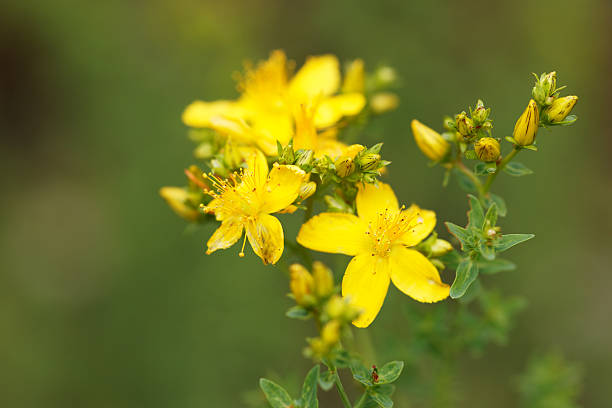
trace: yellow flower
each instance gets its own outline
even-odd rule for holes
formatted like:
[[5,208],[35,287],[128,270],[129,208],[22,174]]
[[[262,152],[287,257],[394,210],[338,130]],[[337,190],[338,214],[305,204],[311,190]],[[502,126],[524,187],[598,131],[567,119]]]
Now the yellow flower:
[[345,254],[353,257],[346,270],[342,284],[342,296],[350,298],[352,305],[362,310],[361,315],[352,322],[356,327],[367,327],[376,317],[384,301],[391,280],[400,291],[421,302],[436,302],[446,298],[449,294],[449,286],[442,282],[437,269],[426,257],[416,250],[411,248],[418,244],[432,232],[436,222],[435,213],[413,205],[407,209],[400,208],[395,194],[387,184],[381,183],[377,185],[367,184],[359,189],[356,199],[356,204],[358,216],[346,213],[322,213],[312,218],[303,225],[297,237],[298,243],[308,248],[324,252]]
[[[232,174],[229,180],[222,180],[213,176],[209,176],[219,193],[211,193],[214,198],[203,210],[215,214],[217,220],[222,222],[220,227],[216,230],[207,243],[209,254],[217,250],[229,248],[240,239],[244,230],[254,252],[262,259],[265,264],[278,262],[284,248],[284,236],[282,226],[277,218],[269,214],[282,211],[289,206],[298,196],[300,188],[305,178],[305,172],[296,166],[275,164],[269,172],[265,156],[259,150],[247,159],[247,167],[238,174]],[[244,244],[240,255],[243,257]]]
[[238,100],[232,101],[225,100],[210,102],[197,101],[188,106],[183,113],[183,121],[187,126],[199,128],[212,128],[224,134],[230,134],[260,148],[268,155],[276,155],[276,142],[286,145],[293,135],[295,108],[304,105],[308,107],[314,106],[313,119],[316,129],[322,129],[334,126],[342,117],[357,115],[367,103],[362,92],[352,92],[337,94],[340,87],[340,72],[338,59],[332,55],[310,57],[292,78],[289,74],[289,64],[283,51],[277,50],[271,53],[269,59],[260,63],[254,67],[248,66],[238,85],[241,96]]
[[513,134],[513,137],[519,146],[527,146],[533,144],[538,129],[539,121],[539,113],[537,105],[535,101],[532,98],[525,110],[516,122]]
[[444,158],[450,147],[450,144],[437,132],[415,119],[411,124],[412,129],[415,140],[418,146],[423,153],[432,160],[438,161]]

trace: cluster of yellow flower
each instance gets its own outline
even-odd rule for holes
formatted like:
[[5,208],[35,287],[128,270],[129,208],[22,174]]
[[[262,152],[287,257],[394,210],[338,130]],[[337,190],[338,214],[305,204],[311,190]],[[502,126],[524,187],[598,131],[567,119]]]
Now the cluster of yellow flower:
[[[369,148],[359,145],[347,145],[338,139],[339,131],[368,117],[397,107],[397,97],[384,89],[396,78],[393,70],[384,66],[368,76],[360,59],[350,63],[342,82],[338,59],[331,55],[309,57],[301,69],[291,76],[291,65],[282,51],[273,51],[269,59],[247,69],[240,77],[238,87],[241,94],[238,99],[209,102],[197,101],[188,106],[183,113],[183,123],[200,132],[193,138],[209,147],[200,147],[196,156],[202,157],[202,151],[208,151],[210,174],[204,174],[196,167],[186,171],[190,184],[188,188],[164,187],[160,193],[178,214],[191,221],[210,215],[222,223],[207,243],[207,254],[232,246],[245,234],[240,256],[244,256],[244,246],[247,239],[255,253],[267,264],[276,264],[283,254],[285,239],[281,222],[272,214],[291,213],[302,207],[311,215],[314,200],[303,201],[310,197],[324,198],[329,210],[306,220],[299,232],[296,242],[308,249],[352,256],[342,282],[342,294],[360,314],[352,319],[357,327],[366,327],[374,320],[382,305],[391,281],[404,293],[421,302],[437,302],[449,296],[449,286],[441,281],[438,270],[432,261],[415,247],[431,234],[436,223],[435,213],[415,206],[400,207],[392,188],[376,179],[388,163],[379,154],[381,144]],[[316,190],[331,189],[334,194],[323,197]],[[299,303],[301,296],[296,285],[292,290]],[[199,209],[192,204],[199,200]]]

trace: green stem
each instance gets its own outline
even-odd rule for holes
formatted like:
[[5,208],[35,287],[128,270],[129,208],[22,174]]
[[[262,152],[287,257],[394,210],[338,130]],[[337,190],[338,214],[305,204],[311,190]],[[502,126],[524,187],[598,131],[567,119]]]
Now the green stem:
[[477,189],[480,196],[482,197],[486,191],[483,187],[482,183],[478,177],[460,161],[456,161],[455,163],[455,167],[469,178],[475,185]]
[[503,158],[501,162],[498,164],[495,172],[489,175],[483,188],[482,191],[483,194],[487,194],[493,182],[497,176],[514,157],[520,150],[520,147],[516,146],[507,156]]
[[336,367],[332,364],[329,368],[333,371],[334,375],[334,382],[339,394],[345,408],[353,408],[348,396],[345,391],[342,383],[337,371]]
[[360,398],[356,403],[354,406],[354,408],[361,408],[364,402],[366,401],[367,393],[364,392]]

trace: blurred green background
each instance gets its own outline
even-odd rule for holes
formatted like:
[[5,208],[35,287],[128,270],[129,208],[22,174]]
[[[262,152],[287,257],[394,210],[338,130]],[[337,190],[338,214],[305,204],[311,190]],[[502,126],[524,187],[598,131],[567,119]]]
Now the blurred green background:
[[[465,223],[466,199],[456,186],[441,190],[442,170],[428,168],[409,131],[409,121],[416,117],[431,125],[441,124],[442,115],[461,111],[481,97],[492,108],[497,137],[506,136],[529,99],[533,72],[558,71],[560,85],[569,85],[568,93],[579,95],[576,126],[540,132],[538,153],[526,152],[521,160],[537,173],[521,179],[501,177],[495,190],[507,199],[510,214],[503,222],[514,232],[534,232],[537,238],[509,253],[520,269],[486,280],[506,293],[523,295],[529,303],[506,347],[492,346],[481,359],[461,359],[461,382],[466,391],[465,407],[516,407],[516,377],[533,353],[555,347],[583,366],[585,379],[582,403],[590,407],[609,406],[612,373],[611,212],[609,97],[612,86],[612,4],[606,0],[569,1],[460,2],[250,1],[117,1],[92,2],[28,0],[0,4],[0,172],[4,189],[0,206],[0,405],[4,407],[244,407],[245,392],[256,389],[259,376],[300,379],[311,364],[300,355],[305,336],[314,334],[308,325],[285,318],[287,280],[276,268],[264,267],[254,255],[240,260],[236,248],[206,257],[203,247],[214,226],[192,229],[175,216],[156,193],[161,185],[183,185],[182,169],[191,163],[192,146],[180,119],[181,110],[195,98],[210,100],[235,96],[231,75],[246,58],[262,59],[274,48],[283,48],[300,65],[308,54],[335,53],[343,60],[362,57],[370,68],[384,62],[396,67],[402,78],[400,109],[377,120],[365,136],[364,143],[385,140],[384,157],[393,161],[389,178],[401,200],[437,210],[439,219]],[[410,300],[393,289],[373,329],[374,340],[397,325],[408,325],[395,311]],[[295,234],[297,225],[289,225],[287,235]],[[334,395],[323,406],[338,403]]]

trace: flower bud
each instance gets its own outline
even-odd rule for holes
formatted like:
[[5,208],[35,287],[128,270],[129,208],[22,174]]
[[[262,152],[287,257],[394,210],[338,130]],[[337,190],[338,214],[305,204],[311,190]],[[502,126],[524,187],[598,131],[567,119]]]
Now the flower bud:
[[373,95],[370,100],[370,106],[373,112],[377,114],[381,114],[395,109],[399,106],[399,98],[396,94],[389,92],[380,92]]
[[342,93],[356,92],[363,93],[364,91],[364,61],[361,59],[356,59],[348,64],[342,87]]
[[331,318],[329,319],[335,319],[342,318],[345,312],[347,305],[342,297],[338,295],[333,295],[328,301],[325,306],[325,310],[326,314]]
[[334,289],[334,284],[333,275],[330,269],[321,262],[317,261],[313,263],[312,269],[312,273],[314,281],[314,289],[317,297],[321,298],[325,298],[329,296],[333,293]]
[[464,111],[456,116],[456,126],[459,133],[465,137],[469,136],[473,133],[474,125],[473,121],[469,118]]
[[373,171],[377,169],[379,165],[381,157],[379,154],[367,153],[362,156],[358,159],[358,163],[362,171]]
[[295,159],[295,153],[293,149],[293,146],[290,144],[281,148],[279,143],[279,153],[278,151],[279,159],[279,163],[282,164],[288,164],[290,165],[294,163]]
[[532,95],[535,100],[541,105],[550,105],[552,102],[552,98],[549,98],[556,92],[556,72],[553,72],[547,73],[543,73],[538,79],[537,77],[535,85],[532,91]]
[[474,147],[477,157],[481,160],[485,162],[494,162],[499,158],[500,154],[500,146],[499,142],[495,139],[490,137],[485,137],[480,139],[475,143]]
[[289,267],[290,275],[290,289],[298,305],[309,306],[313,303],[312,295],[314,283],[312,275],[307,271],[305,267],[299,264],[293,264]]
[[310,182],[303,183],[300,187],[298,195],[299,201],[302,201],[308,198],[314,194],[316,190],[316,183],[312,181],[308,181]]
[[338,176],[343,178],[349,176],[355,169],[355,164],[353,158],[349,156],[342,156],[336,160],[335,165],[336,173]]
[[436,240],[431,246],[431,255],[434,257],[438,257],[443,255],[449,252],[453,249],[452,245],[447,241],[442,239],[436,239]]
[[513,134],[513,137],[517,144],[521,146],[527,146],[533,144],[538,129],[539,121],[539,114],[537,104],[532,98],[525,110],[516,122]]
[[343,200],[337,196],[325,195],[324,199],[330,212],[352,212],[350,206]]
[[374,73],[373,79],[376,84],[376,88],[382,88],[394,85],[398,78],[397,74],[394,68],[387,66],[380,66]]
[[545,113],[547,117],[550,122],[555,123],[562,122],[572,110],[578,99],[578,96],[568,96],[555,99],[551,106],[546,109]]
[[412,131],[416,142],[421,151],[432,160],[439,161],[443,159],[449,150],[450,146],[448,142],[438,133],[417,120],[412,120],[411,125]]
[[490,108],[486,109],[482,100],[478,100],[475,110],[472,113],[472,118],[475,123],[479,125],[483,123],[488,119],[490,112]]
[[331,321],[325,324],[321,331],[321,339],[326,346],[331,347],[338,343],[340,339],[340,325],[339,321],[335,320],[331,320]]
[[313,156],[314,154],[312,150],[305,150],[299,149],[295,154],[295,165],[303,169],[307,169],[309,170],[312,165],[313,161]]
[[195,221],[199,218],[200,214],[198,210],[190,205],[188,204],[191,197],[190,193],[185,188],[177,187],[162,187],[159,191],[160,196],[164,199],[173,211],[182,218],[189,221]]

